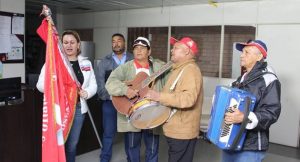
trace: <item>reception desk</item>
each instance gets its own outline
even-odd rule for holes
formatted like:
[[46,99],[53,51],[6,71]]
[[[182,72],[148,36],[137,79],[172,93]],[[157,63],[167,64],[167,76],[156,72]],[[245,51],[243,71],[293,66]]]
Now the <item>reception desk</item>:
[[24,100],[22,103],[14,105],[5,105],[0,107],[0,162],[36,162],[41,161],[41,139],[41,131],[40,127],[41,125],[42,109],[37,107],[39,107],[42,105],[42,95],[41,95],[33,89],[27,88],[23,89]]
[[[41,135],[42,105],[43,95],[35,89],[31,88],[23,88],[23,92],[24,100],[22,103],[13,105],[1,105],[0,108],[0,162],[41,162]],[[99,148],[98,142],[91,124],[88,115],[87,115],[82,131],[80,139],[78,146],[78,154],[84,153],[95,149]],[[94,97],[88,101],[89,106],[94,118],[97,129],[99,134],[101,134],[101,110],[99,101],[96,100],[96,97]]]

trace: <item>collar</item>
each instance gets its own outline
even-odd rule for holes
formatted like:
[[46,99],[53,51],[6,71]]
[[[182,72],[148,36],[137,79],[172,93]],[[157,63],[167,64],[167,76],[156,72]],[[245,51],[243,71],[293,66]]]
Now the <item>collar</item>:
[[263,60],[259,61],[257,61],[253,68],[249,71],[251,72],[248,72],[248,77],[252,77],[257,75],[257,73],[259,73],[265,69],[267,68],[267,62],[266,62]]
[[144,67],[139,63],[138,62],[135,58],[134,61],[134,63],[136,67],[136,69],[142,68],[149,69],[149,63]]
[[186,60],[186,61],[173,64],[172,67],[173,70],[181,68],[188,64],[193,63],[195,63],[195,59],[188,59],[190,60]]
[[88,58],[89,57],[82,56],[80,53],[77,57],[78,61],[87,60]]
[[[125,50],[122,54],[122,57],[126,56],[126,52]],[[116,54],[113,52],[112,51],[112,56],[117,56],[117,54]]]
[[125,63],[126,62],[126,58],[127,58],[126,52],[125,52],[121,54],[121,58],[117,57],[119,56],[113,52],[112,55],[112,57],[117,65],[120,65]]

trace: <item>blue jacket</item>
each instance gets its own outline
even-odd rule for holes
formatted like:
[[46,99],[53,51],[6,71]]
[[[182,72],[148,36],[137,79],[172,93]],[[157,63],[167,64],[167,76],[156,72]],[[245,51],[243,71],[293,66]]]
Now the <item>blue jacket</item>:
[[[111,53],[100,59],[101,60],[97,63],[97,67],[95,67],[95,73],[98,87],[97,91],[98,97],[102,100],[111,100],[110,96],[107,91],[105,87],[106,80],[107,80],[111,72],[118,67],[118,65],[114,60]],[[132,53],[126,52],[126,62],[131,60],[134,58]]]
[[[249,92],[250,92],[256,96],[256,101],[255,106],[253,111],[256,116],[258,120],[257,126],[253,129],[247,131],[246,138],[244,143],[243,150],[250,150],[254,151],[261,150],[267,150],[269,145],[269,130],[270,126],[278,120],[281,110],[281,104],[280,100],[281,94],[281,85],[278,79],[275,75],[271,74],[264,74],[264,75],[240,88]],[[269,72],[274,73],[271,68],[267,64],[267,62],[260,61],[256,63],[252,70],[247,74],[247,76],[243,82],[246,82],[255,78],[260,75],[264,72]],[[241,78],[240,76],[236,82],[240,82]]]

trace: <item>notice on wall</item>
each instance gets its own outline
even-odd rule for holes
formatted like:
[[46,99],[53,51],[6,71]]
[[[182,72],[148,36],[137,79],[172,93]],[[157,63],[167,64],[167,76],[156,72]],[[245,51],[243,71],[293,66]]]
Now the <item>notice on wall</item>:
[[11,17],[9,16],[0,16],[0,34],[3,35],[10,35],[11,33]]
[[24,14],[8,12],[0,11],[0,59],[4,64],[7,63],[24,63],[24,43],[25,23]]
[[17,16],[13,16],[12,19],[12,34],[19,34],[24,35],[24,17]]
[[12,45],[11,47],[10,33],[9,35],[7,34],[0,34],[0,53],[6,53],[10,52]]
[[10,37],[11,45],[11,49],[8,53],[7,56],[7,60],[18,60],[23,58],[23,45],[22,41],[15,35],[13,33]]
[[11,47],[10,39],[11,29],[11,17],[7,16],[0,16],[0,53],[6,53],[10,51]]

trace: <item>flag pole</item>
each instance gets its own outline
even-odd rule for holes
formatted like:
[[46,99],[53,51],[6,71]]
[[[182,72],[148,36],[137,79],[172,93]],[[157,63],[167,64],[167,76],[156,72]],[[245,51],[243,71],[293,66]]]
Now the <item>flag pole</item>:
[[[65,62],[69,69],[72,77],[76,82],[78,88],[82,87],[81,86],[80,83],[77,78],[71,65],[66,55],[62,45],[61,40],[57,37],[59,44],[59,48],[62,53],[63,53],[62,57],[64,62]],[[47,5],[43,5],[43,9],[41,14],[39,15],[44,15],[49,22],[51,23],[54,30],[57,34],[57,31],[53,21],[52,16],[51,18],[52,13],[50,9],[50,8],[47,7]],[[87,111],[91,122],[100,147],[100,148],[104,147],[102,145],[101,139],[100,138],[96,127],[91,113],[88,107],[87,106]]]

